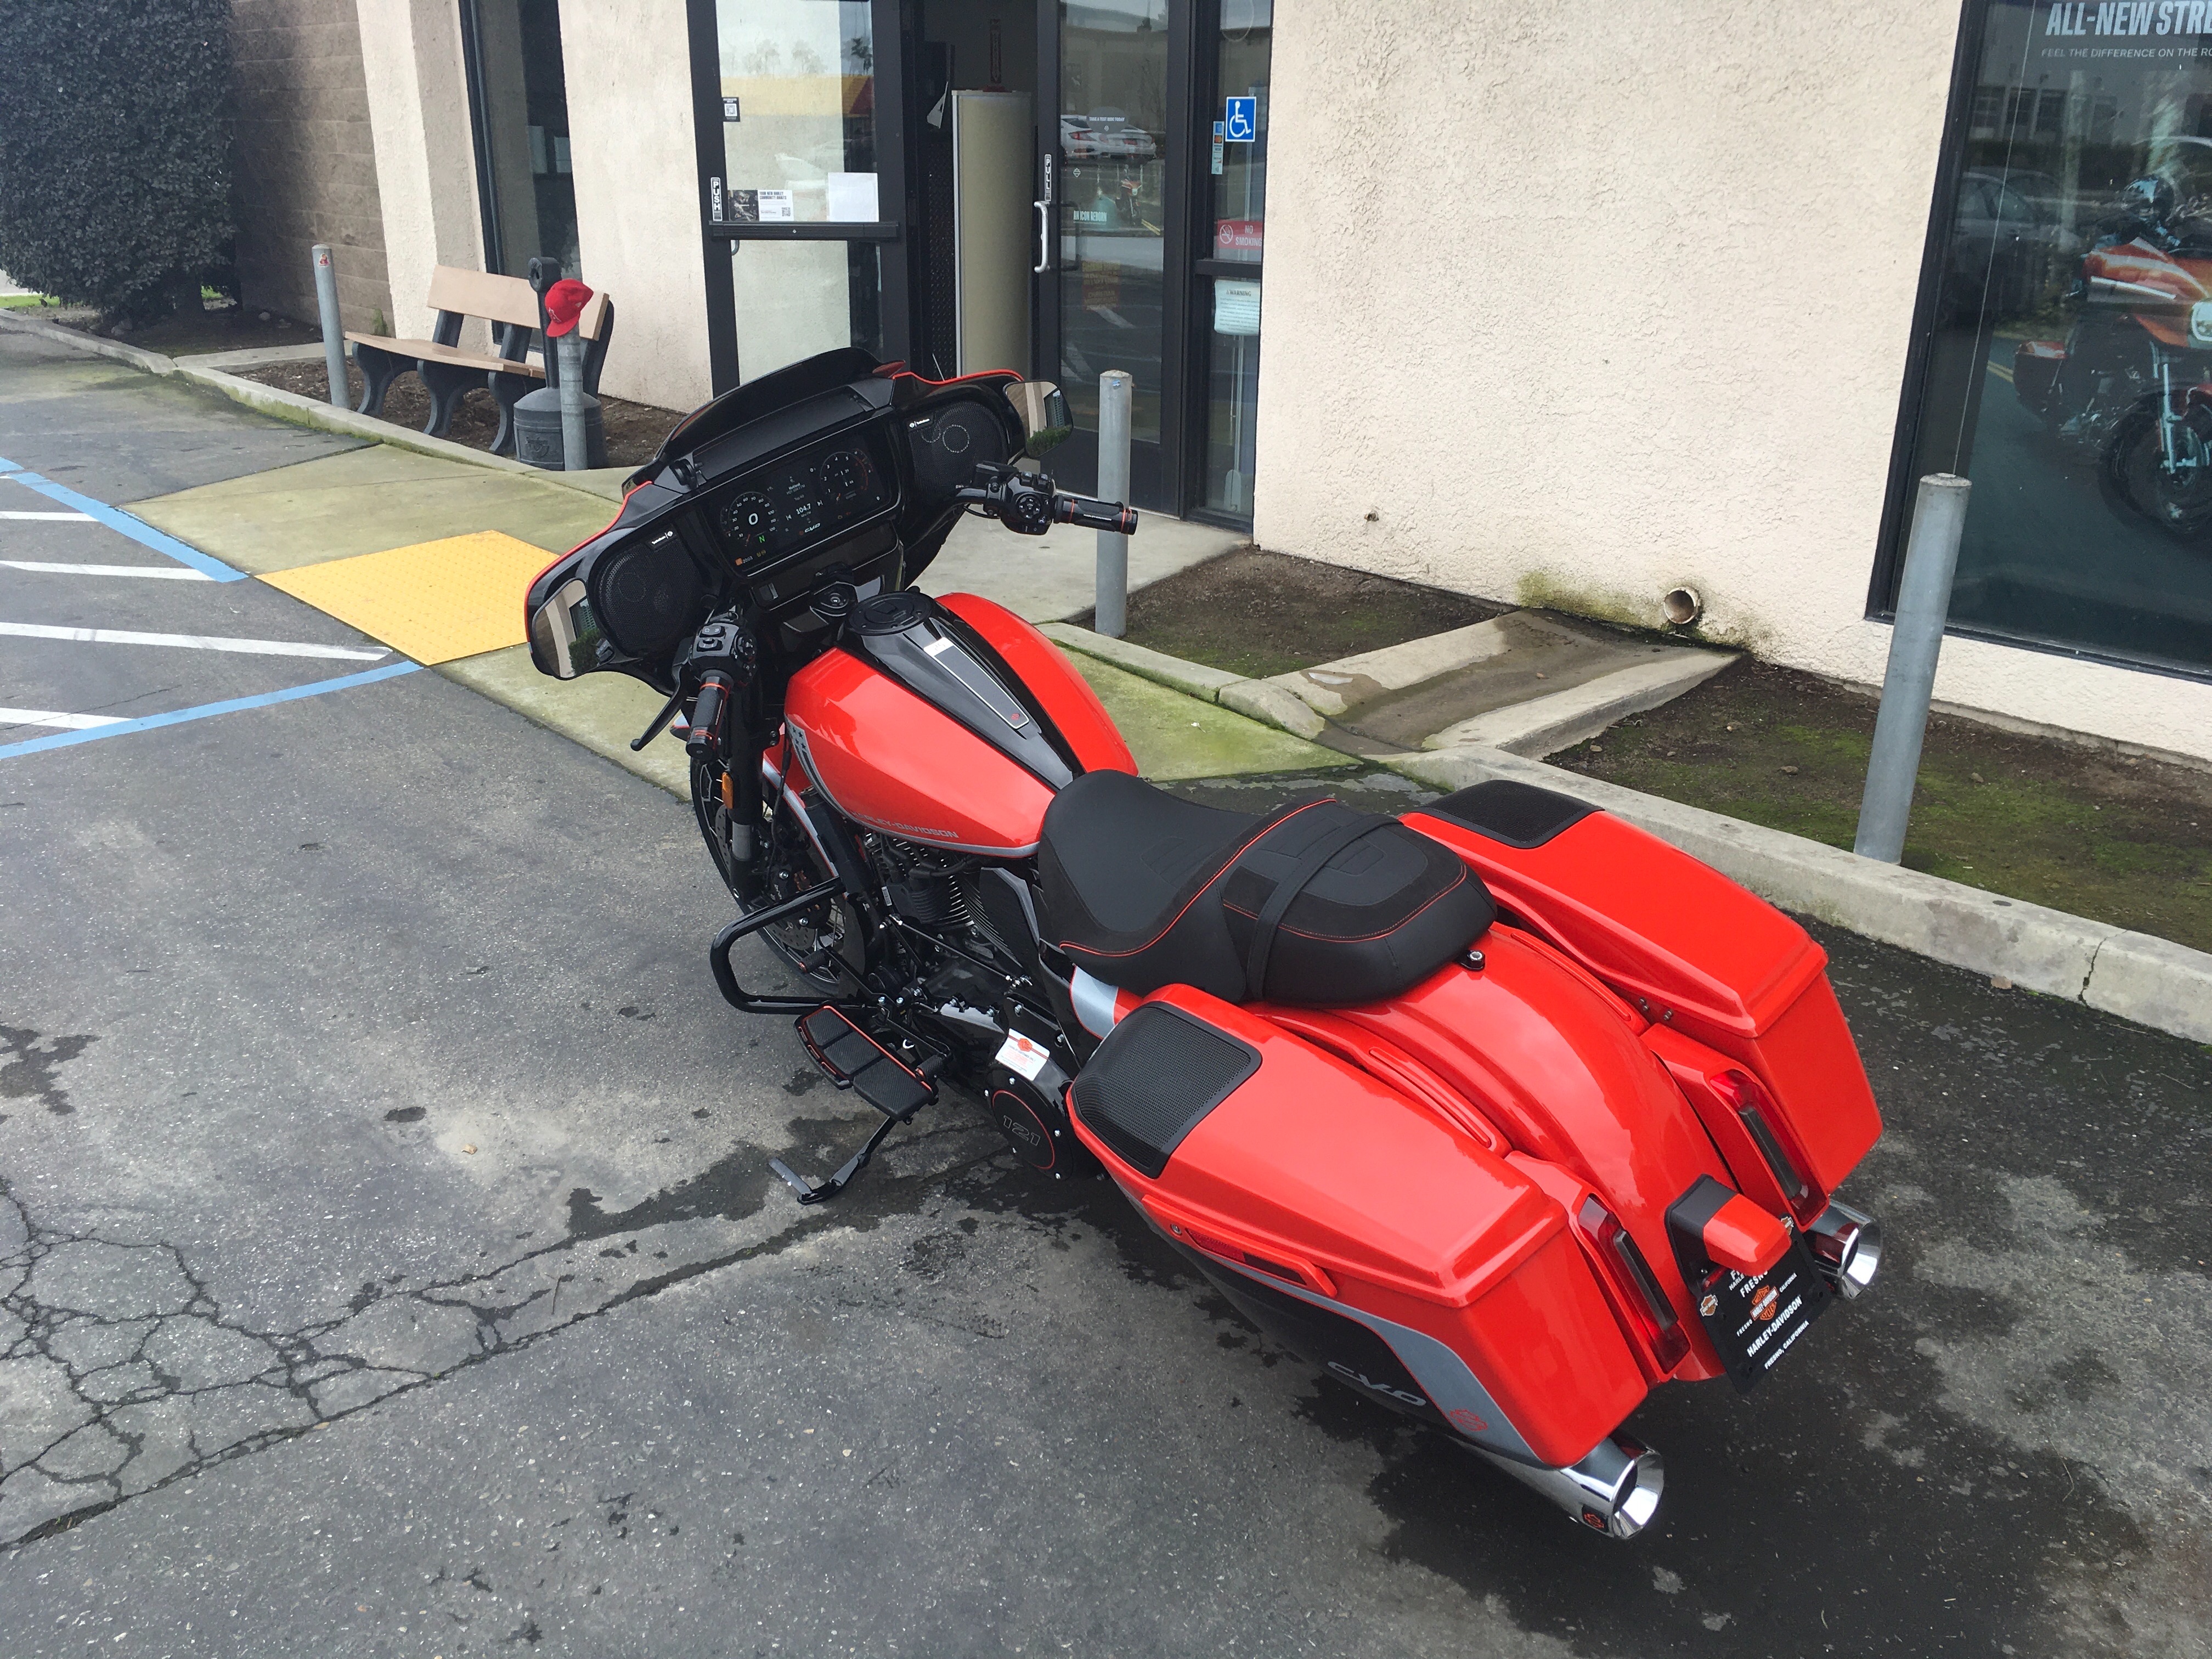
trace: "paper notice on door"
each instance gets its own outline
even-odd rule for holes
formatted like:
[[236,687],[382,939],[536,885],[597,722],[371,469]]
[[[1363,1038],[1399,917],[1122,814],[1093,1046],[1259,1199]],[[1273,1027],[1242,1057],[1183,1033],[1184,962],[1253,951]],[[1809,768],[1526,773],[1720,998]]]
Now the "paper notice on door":
[[1217,280],[1213,286],[1213,331],[1222,335],[1244,337],[1256,336],[1260,333],[1261,283]]
[[756,192],[758,218],[761,222],[792,222],[795,218],[793,193],[789,189],[762,189]]
[[830,222],[874,223],[879,217],[877,173],[832,172],[827,174],[827,217]]

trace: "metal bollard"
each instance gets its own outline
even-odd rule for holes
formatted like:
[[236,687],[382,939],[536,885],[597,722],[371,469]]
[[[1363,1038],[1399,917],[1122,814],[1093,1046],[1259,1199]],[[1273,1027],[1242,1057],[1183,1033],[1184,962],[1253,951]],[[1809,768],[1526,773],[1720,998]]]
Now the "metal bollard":
[[[1100,376],[1099,439],[1097,495],[1105,500],[1126,503],[1130,490],[1132,410],[1134,378],[1126,371],[1108,371]],[[1097,532],[1094,631],[1107,637],[1121,638],[1126,631],[1127,580],[1127,537],[1103,530]]]
[[327,245],[313,245],[312,251],[320,324],[322,330],[328,382],[328,400],[334,407],[349,407],[344,352],[343,329],[339,308],[331,248]]
[[589,460],[580,336],[573,329],[555,342],[558,350],[558,386],[563,452],[563,470],[571,471],[586,470]]
[[1921,477],[1899,594],[1888,659],[1854,848],[1861,856],[1895,864],[1901,859],[1971,487],[1966,478],[1942,472]]

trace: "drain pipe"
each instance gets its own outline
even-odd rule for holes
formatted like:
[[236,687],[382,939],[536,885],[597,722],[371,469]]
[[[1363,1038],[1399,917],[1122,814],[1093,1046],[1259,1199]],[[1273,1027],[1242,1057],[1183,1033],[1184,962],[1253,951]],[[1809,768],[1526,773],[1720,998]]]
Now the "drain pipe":
[[1664,1459],[1628,1437],[1616,1434],[1604,1438],[1576,1465],[1558,1468],[1531,1466],[1466,1442],[1456,1443],[1552,1501],[1588,1528],[1619,1539],[1632,1538],[1646,1528],[1656,1516],[1664,1489]]
[[1922,477],[1898,597],[1890,651],[1854,848],[1862,856],[1896,865],[1901,859],[1970,491],[1970,480],[1945,472]]

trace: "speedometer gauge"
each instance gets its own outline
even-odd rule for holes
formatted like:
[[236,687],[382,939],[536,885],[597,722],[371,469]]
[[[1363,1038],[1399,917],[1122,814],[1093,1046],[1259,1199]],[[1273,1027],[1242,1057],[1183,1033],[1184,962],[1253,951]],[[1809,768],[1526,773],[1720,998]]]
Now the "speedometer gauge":
[[732,554],[740,563],[767,552],[776,522],[776,510],[767,495],[751,492],[734,499],[725,510],[723,527]]

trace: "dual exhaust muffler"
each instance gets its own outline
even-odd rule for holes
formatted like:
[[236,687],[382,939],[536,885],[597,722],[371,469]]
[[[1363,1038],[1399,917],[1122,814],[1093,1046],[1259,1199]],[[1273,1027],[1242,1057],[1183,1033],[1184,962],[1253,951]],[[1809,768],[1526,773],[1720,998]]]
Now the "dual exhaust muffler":
[[[1631,1539],[1651,1524],[1664,1492],[1664,1463],[1661,1455],[1617,1432],[1603,1439],[1576,1465],[1556,1468],[1529,1465],[1470,1444],[1467,1449],[1549,1499],[1586,1528],[1616,1539]],[[1840,1297],[1854,1299],[1872,1286],[1881,1264],[1881,1238],[1879,1226],[1869,1216],[1834,1201],[1803,1232],[1821,1274]]]

